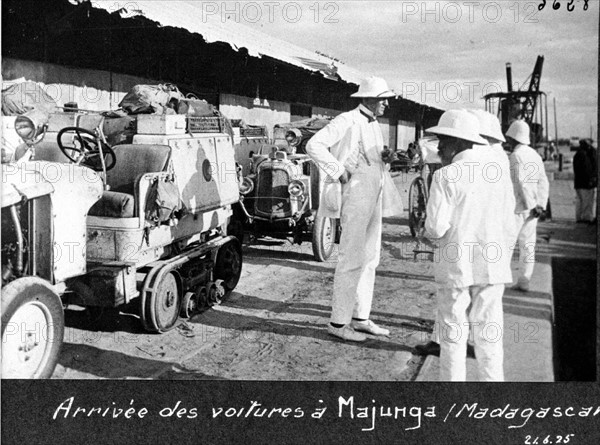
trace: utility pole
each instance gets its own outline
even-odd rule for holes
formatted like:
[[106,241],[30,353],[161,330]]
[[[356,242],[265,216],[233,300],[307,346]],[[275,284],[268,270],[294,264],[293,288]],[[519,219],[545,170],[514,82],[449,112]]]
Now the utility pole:
[[554,116],[555,134],[555,141],[556,147],[558,150],[558,131],[557,122],[556,103],[556,97],[553,98],[554,112]]

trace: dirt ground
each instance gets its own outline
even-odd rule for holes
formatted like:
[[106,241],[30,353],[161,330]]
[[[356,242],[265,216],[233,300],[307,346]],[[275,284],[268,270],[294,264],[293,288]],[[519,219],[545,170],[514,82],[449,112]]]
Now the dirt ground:
[[[340,380],[397,381],[414,379],[424,358],[414,354],[414,345],[427,341],[433,325],[435,290],[432,273],[432,264],[424,255],[415,262],[413,254],[416,242],[409,234],[406,217],[384,220],[381,262],[377,272],[372,319],[391,330],[390,338],[370,338],[364,343],[343,342],[327,334],[326,327],[328,321],[336,255],[326,264],[313,261],[310,242],[299,246],[286,241],[262,239],[244,247],[243,273],[238,286],[229,298],[220,305],[179,323],[176,328],[165,334],[148,334],[142,330],[137,314],[107,314],[97,323],[91,323],[86,312],[76,307],[67,308],[64,346],[53,378],[84,379],[233,379],[256,380]],[[415,173],[396,175],[395,181],[406,206],[408,187]]]

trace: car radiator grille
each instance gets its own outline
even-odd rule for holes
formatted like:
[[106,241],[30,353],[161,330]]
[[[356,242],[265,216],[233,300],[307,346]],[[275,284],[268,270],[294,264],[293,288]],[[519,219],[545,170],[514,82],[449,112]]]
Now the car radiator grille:
[[288,174],[285,170],[277,169],[264,169],[259,171],[258,178],[258,186],[256,202],[256,211],[266,216],[285,217],[290,216],[291,210],[288,188],[289,182]]

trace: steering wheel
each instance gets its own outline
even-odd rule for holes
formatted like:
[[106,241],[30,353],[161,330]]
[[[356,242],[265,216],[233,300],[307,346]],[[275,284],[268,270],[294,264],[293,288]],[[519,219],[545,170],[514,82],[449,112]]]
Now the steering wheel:
[[76,164],[80,164],[88,167],[95,171],[102,171],[102,163],[100,157],[101,150],[105,158],[105,165],[107,171],[113,168],[116,163],[116,155],[110,146],[98,138],[95,133],[86,129],[78,127],[65,127],[57,134],[57,140],[59,147],[62,152],[68,159]]

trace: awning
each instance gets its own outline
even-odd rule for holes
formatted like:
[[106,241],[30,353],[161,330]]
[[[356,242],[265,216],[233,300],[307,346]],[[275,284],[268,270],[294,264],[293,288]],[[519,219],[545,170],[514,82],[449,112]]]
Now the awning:
[[333,80],[340,78],[344,81],[358,85],[366,77],[370,75],[349,67],[333,59],[320,54],[260,32],[232,20],[224,19],[221,14],[208,14],[202,7],[201,2],[197,5],[182,1],[137,1],[120,4],[112,0],[93,0],[92,6],[113,13],[118,13],[124,18],[141,15],[164,26],[182,28],[201,35],[207,43],[220,42],[226,42],[234,49],[246,48],[251,56],[260,57],[267,56],[310,71],[322,73],[326,77]]

